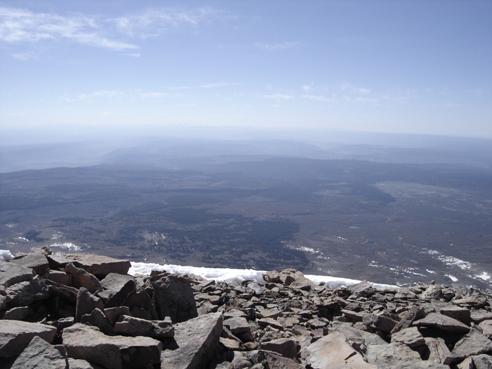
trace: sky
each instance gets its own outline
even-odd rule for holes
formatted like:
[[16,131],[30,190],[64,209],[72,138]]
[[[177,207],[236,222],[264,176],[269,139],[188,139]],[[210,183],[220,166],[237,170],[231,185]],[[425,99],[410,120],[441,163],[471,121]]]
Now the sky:
[[433,134],[457,136],[492,137],[492,1],[370,1],[296,1],[288,0],[186,1],[0,0],[0,128],[10,128],[98,126],[118,129],[125,127],[235,127]]

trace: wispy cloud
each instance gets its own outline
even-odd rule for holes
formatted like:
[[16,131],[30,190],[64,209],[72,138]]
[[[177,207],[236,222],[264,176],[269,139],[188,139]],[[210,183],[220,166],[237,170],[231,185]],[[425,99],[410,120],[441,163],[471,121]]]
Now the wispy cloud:
[[371,94],[371,89],[367,88],[359,87],[357,87],[349,83],[342,83],[340,87],[341,90],[345,92],[348,92],[353,94],[368,95],[370,92]]
[[267,95],[260,96],[266,99],[272,99],[278,101],[286,101],[290,100],[294,98],[294,96],[285,94],[275,93],[277,94]]
[[[70,14],[64,15],[53,13],[40,13],[18,8],[0,6],[0,42],[12,44],[33,42],[67,40],[75,43],[117,51],[128,51],[140,48],[130,38],[135,37],[146,38],[160,35],[172,29],[180,29],[184,27],[196,27],[202,24],[210,23],[218,19],[222,19],[226,17],[225,13],[206,7],[189,10],[182,10],[175,8],[145,9],[142,13],[116,17],[107,17],[102,15]],[[126,55],[138,57],[140,54],[132,53]]]
[[276,51],[290,49],[300,45],[300,43],[298,42],[284,41],[286,42],[274,43],[257,42],[253,44],[254,47],[269,51]]
[[332,99],[327,97],[323,95],[318,95],[306,94],[300,96],[304,99],[316,101],[325,102],[329,102],[333,101]]

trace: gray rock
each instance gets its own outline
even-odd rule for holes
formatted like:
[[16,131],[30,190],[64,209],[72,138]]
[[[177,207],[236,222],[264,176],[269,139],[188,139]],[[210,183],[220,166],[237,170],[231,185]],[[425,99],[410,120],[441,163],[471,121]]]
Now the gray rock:
[[369,364],[364,359],[361,354],[356,351],[351,345],[347,343],[344,335],[338,332],[333,333],[325,336],[305,348],[306,362],[314,369],[350,368],[357,369],[379,369],[376,365]]
[[36,301],[37,301],[49,298],[49,293],[48,288],[42,279],[37,276],[35,276],[32,280],[28,281],[20,282],[12,285],[5,290],[6,294],[8,298],[7,306],[9,307],[26,306],[31,304]]
[[165,276],[153,282],[154,292],[155,304],[159,319],[165,319],[166,316],[170,316],[173,323],[182,322],[197,317],[198,315],[196,304],[191,286],[189,281],[183,277],[172,275]]
[[[274,352],[267,351],[263,350],[258,350],[258,356],[262,363],[263,364],[257,364],[256,368],[283,369],[304,369],[304,366],[303,366],[291,359],[280,355]],[[250,368],[255,368],[254,366]]]
[[167,324],[168,323],[163,322],[162,326],[159,326],[159,322],[155,322],[129,316],[121,315],[114,326],[114,333],[130,336],[147,336],[158,339],[172,338],[174,335],[174,329],[171,323]]
[[75,305],[76,303],[78,291],[76,288],[62,284],[49,280],[44,279],[44,280],[48,287],[49,295],[53,297],[53,296],[57,296],[61,299]]
[[467,325],[469,325],[471,321],[471,316],[470,311],[469,309],[457,306],[452,306],[452,305],[448,307],[443,307],[440,309],[440,313],[447,316],[457,320]]
[[106,308],[105,307],[104,312],[110,324],[114,326],[114,325],[122,314],[123,315],[134,316],[130,313],[130,309],[126,306],[120,306],[118,307],[110,308]]
[[364,313],[363,316],[363,323],[368,327],[374,329],[378,329],[384,332],[391,332],[398,322],[384,315],[378,315],[370,313]]
[[82,287],[79,290],[77,297],[75,321],[79,323],[83,315],[87,314],[91,314],[93,310],[97,309],[104,310],[104,305],[100,298],[96,296],[91,294],[87,289]]
[[29,281],[33,279],[35,273],[32,269],[10,262],[6,262],[0,259],[0,289],[5,288],[17,283]]
[[260,343],[260,349],[276,352],[284,357],[287,357],[292,359],[296,358],[297,354],[297,349],[298,343],[291,339],[283,338],[279,338],[281,339],[276,339],[271,341],[265,342]]
[[409,310],[404,312],[401,316],[400,320],[390,333],[395,333],[401,330],[402,329],[410,327],[414,321],[420,319],[424,318],[426,314],[425,313],[424,309],[418,306],[412,306]]
[[52,255],[48,257],[63,265],[71,261],[75,266],[83,269],[99,278],[103,278],[110,273],[127,274],[131,266],[130,260],[121,260],[101,255],[79,254],[66,254],[60,257]]
[[488,354],[492,353],[492,341],[482,334],[477,331],[476,329],[472,329],[469,333],[456,343],[452,351],[453,357],[457,359],[463,359],[473,355]]
[[376,290],[371,284],[366,281],[361,282],[350,286],[349,289],[353,294],[364,297],[368,297],[372,295],[376,292]]
[[395,342],[402,343],[406,345],[412,349],[425,345],[425,339],[416,327],[410,327],[402,330],[392,335],[391,342]]
[[193,369],[208,368],[208,365],[214,354],[215,348],[219,340],[222,329],[222,315],[219,313],[212,313],[195,318],[175,325],[175,331],[174,344],[162,352],[161,359],[161,368],[166,369],[170,368],[177,369]]
[[22,306],[20,307],[16,307],[8,310],[3,314],[1,315],[1,319],[18,320],[22,320],[28,316],[29,312],[29,308],[26,306]]
[[492,339],[492,320],[483,320],[479,325],[479,326],[482,330],[482,334],[486,336],[490,339]]
[[78,359],[68,358],[69,368],[70,369],[105,369],[98,365],[90,363],[87,361],[82,359]]
[[31,341],[33,337],[38,336],[51,344],[57,331],[55,327],[37,323],[31,323],[22,321],[10,320],[4,320],[0,322],[0,358],[14,357],[20,354],[28,345]]
[[97,294],[106,301],[105,305],[107,308],[119,306],[122,306],[130,295],[136,291],[136,284],[132,276],[119,274],[115,273],[110,273],[101,281],[101,285],[104,290]]
[[466,333],[471,329],[463,323],[457,320],[441,314],[437,313],[429,313],[425,318],[416,321],[412,324],[418,327],[429,327],[438,329],[445,332],[450,332],[459,334],[462,333]]
[[154,339],[147,337],[136,337],[108,336],[103,334],[96,328],[77,323],[70,327],[63,330],[62,337],[63,343],[66,348],[69,357],[77,359],[82,359],[102,366],[108,369],[117,369],[138,368],[159,363],[162,343]]
[[381,338],[381,337],[376,334],[371,333],[354,328],[346,324],[340,323],[333,323],[332,327],[328,329],[329,334],[336,332],[343,334],[348,341],[355,341],[362,340],[366,346],[371,345],[385,345],[388,343]]
[[30,268],[37,274],[41,276],[47,272],[50,269],[49,266],[48,260],[45,255],[33,253],[17,259],[13,259],[11,262],[25,267]]
[[441,364],[434,362],[426,361],[422,361],[419,354],[411,349],[407,346],[399,343],[393,343],[386,345],[371,345],[367,347],[366,360],[372,364],[377,365],[377,369],[392,369],[396,368],[403,369],[449,369],[448,365]]
[[253,337],[250,326],[246,318],[240,317],[235,317],[224,320],[223,325],[229,329],[234,335],[240,339],[243,343],[252,341]]
[[125,303],[131,310],[131,315],[137,317],[149,320],[155,320],[159,319],[156,309],[152,300],[145,290],[139,290],[135,293],[131,294],[127,299]]
[[83,287],[87,289],[90,293],[96,293],[102,289],[101,284],[97,278],[92,274],[88,272],[82,268],[76,268],[71,262],[65,266],[65,272],[69,273],[72,277],[72,283],[74,287],[79,288]]
[[114,335],[114,331],[113,327],[110,323],[103,311],[102,312],[99,308],[95,308],[90,314],[86,314],[81,317],[81,323],[97,327],[103,333],[107,335]]
[[451,363],[453,359],[452,355],[447,346],[443,338],[439,337],[435,338],[430,337],[426,337],[425,340],[427,346],[429,350],[429,361],[431,361],[447,365]]
[[21,354],[17,358],[11,368],[12,369],[68,369],[68,360],[66,351],[63,345],[51,345],[40,337],[35,336]]
[[488,355],[480,354],[482,355],[471,356],[472,360],[475,367],[475,369],[492,369],[492,356]]
[[63,285],[70,286],[72,285],[72,277],[71,275],[66,273],[66,272],[55,270],[50,270],[43,274],[41,278],[46,279]]
[[473,364],[473,359],[470,357],[462,361],[461,363],[457,364],[457,369],[476,369],[474,363]]

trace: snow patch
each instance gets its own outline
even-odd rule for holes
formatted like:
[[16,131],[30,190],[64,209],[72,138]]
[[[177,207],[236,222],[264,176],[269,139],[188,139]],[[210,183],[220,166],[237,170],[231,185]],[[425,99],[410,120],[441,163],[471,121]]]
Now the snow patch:
[[[131,275],[139,274],[148,275],[152,270],[165,271],[172,273],[190,274],[197,275],[209,280],[224,281],[232,282],[235,281],[240,282],[248,280],[253,280],[260,284],[264,284],[263,275],[267,272],[262,270],[242,269],[218,268],[198,267],[184,266],[168,264],[161,265],[154,263],[131,262],[131,267],[129,271]],[[316,284],[324,283],[328,284],[331,288],[337,288],[343,286],[349,286],[360,282],[360,280],[351,279],[317,275],[305,275],[305,277],[311,280]],[[370,283],[377,288],[398,288],[397,286],[377,283]]]
[[446,274],[445,276],[449,278],[454,282],[457,282],[458,280],[459,279],[454,276],[450,274]]
[[77,251],[81,250],[81,247],[75,244],[68,242],[64,243],[55,243],[50,245],[49,247],[57,247],[65,249],[72,251]]
[[0,260],[9,261],[14,257],[11,253],[10,250],[0,250]]
[[487,281],[491,279],[491,276],[486,272],[482,272],[481,274],[473,276],[476,278],[481,279],[485,281]]
[[449,266],[456,266],[463,270],[470,270],[472,265],[471,263],[451,256],[444,255],[439,252],[436,250],[426,250],[429,254],[434,256],[443,263]]

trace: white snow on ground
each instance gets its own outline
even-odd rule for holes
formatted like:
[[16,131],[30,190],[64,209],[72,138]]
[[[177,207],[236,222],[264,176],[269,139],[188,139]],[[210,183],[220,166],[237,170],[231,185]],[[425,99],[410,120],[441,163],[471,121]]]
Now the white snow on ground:
[[452,280],[453,282],[457,282],[458,280],[459,279],[454,276],[450,274],[446,274],[446,276]]
[[491,276],[486,272],[482,272],[481,274],[473,276],[476,278],[481,279],[485,281],[487,281],[491,279]]
[[[213,268],[201,267],[195,267],[166,264],[163,265],[152,263],[133,262],[128,274],[134,275],[137,274],[149,275],[152,270],[166,271],[171,273],[192,274],[200,276],[206,279],[220,281],[237,281],[254,280],[260,284],[264,284],[263,275],[267,271],[263,271],[248,269]],[[344,286],[349,286],[360,282],[360,280],[316,275],[304,275],[318,285],[323,282],[329,285],[333,288]],[[375,283],[370,283],[377,288],[396,288],[398,286]]]
[[426,250],[429,254],[434,256],[439,260],[445,264],[449,266],[456,266],[462,269],[463,270],[467,270],[471,269],[472,264],[471,263],[451,256],[447,256],[442,254],[436,250]]
[[9,250],[0,250],[0,260],[9,261],[13,258],[13,256]]
[[81,247],[75,244],[68,242],[64,243],[55,243],[50,245],[49,247],[56,247],[66,249],[72,251],[77,251],[81,250]]

